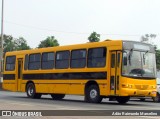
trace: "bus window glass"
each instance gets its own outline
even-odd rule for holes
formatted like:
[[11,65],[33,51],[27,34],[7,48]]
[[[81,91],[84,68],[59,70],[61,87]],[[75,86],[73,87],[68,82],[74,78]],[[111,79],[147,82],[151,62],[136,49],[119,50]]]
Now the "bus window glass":
[[6,59],[6,71],[11,71],[15,70],[15,63],[16,57],[14,56],[7,56]]
[[28,55],[29,54],[25,55],[25,60],[24,69],[27,70],[28,68]]
[[114,68],[115,66],[115,54],[112,54],[111,57],[111,68]]
[[146,52],[138,51],[125,50],[123,54],[123,61],[124,61],[124,59],[126,56],[127,54],[127,63],[125,66],[124,62],[123,63],[122,68],[122,74],[126,76],[143,77],[155,77],[156,74],[154,73],[156,69],[155,62],[155,55],[154,53],[150,53]]
[[73,50],[71,54],[71,68],[82,68],[86,66],[86,50],[82,49],[80,50]]
[[106,48],[102,47],[104,48],[90,48],[88,51],[88,61],[86,62],[88,62],[87,66],[90,67],[104,67],[106,64]]
[[31,70],[35,70],[40,69],[41,65],[41,61],[40,63],[41,59],[41,54],[33,54],[29,55],[29,60],[28,69]]
[[52,69],[54,66],[54,53],[52,52],[48,53],[43,53],[42,56],[42,69]]
[[120,53],[118,53],[118,63],[117,64],[119,68],[120,66]]
[[59,69],[64,69],[69,67],[69,62],[70,52],[68,51],[60,51],[56,53],[56,68]]
[[143,62],[142,63],[142,67],[145,72],[144,72],[143,76],[146,77],[153,77],[157,74],[154,74],[156,65],[155,61],[156,63],[155,58],[155,54],[147,52],[141,52],[142,58],[143,56],[142,60]]

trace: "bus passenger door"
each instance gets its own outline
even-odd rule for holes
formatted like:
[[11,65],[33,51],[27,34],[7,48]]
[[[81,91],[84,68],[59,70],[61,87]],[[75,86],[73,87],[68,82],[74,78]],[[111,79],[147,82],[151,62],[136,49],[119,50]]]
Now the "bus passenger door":
[[120,64],[121,60],[121,52],[119,51],[112,51],[110,54],[110,59],[111,57],[110,62],[110,95],[115,95],[113,96],[119,95],[119,91],[120,79],[119,81],[121,70]]
[[16,77],[17,80],[17,91],[21,91],[21,86],[22,76],[22,72],[23,66],[22,68],[23,64],[23,58],[22,60],[21,58],[17,60],[17,65],[18,63],[17,68],[17,74],[16,72],[17,76],[16,75],[17,79]]

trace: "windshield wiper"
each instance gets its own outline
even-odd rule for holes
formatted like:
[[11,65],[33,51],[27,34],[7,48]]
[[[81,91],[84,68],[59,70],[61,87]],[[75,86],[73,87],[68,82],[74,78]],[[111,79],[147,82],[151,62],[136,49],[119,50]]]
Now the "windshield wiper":
[[149,52],[148,49],[145,53],[145,55]]

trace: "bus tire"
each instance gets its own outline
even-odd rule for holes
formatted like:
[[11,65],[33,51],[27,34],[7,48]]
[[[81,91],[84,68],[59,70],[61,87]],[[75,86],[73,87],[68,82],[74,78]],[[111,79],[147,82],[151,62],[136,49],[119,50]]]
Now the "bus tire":
[[160,102],[160,94],[158,92],[155,98],[154,96],[153,98],[152,98],[154,102]]
[[130,98],[129,96],[118,96],[120,97],[116,97],[117,102],[120,104],[124,104],[128,102]]
[[28,85],[27,83],[26,92],[28,97],[30,98],[34,98],[38,99],[42,97],[40,96],[43,94],[37,93],[36,92],[35,85],[33,83],[29,83]]
[[65,96],[65,94],[51,94],[52,99],[55,100],[60,100],[64,98]]
[[99,88],[97,85],[93,84],[91,85],[86,89],[85,96],[85,101],[91,103],[100,103],[102,100],[103,99],[101,95],[100,97],[100,93]]

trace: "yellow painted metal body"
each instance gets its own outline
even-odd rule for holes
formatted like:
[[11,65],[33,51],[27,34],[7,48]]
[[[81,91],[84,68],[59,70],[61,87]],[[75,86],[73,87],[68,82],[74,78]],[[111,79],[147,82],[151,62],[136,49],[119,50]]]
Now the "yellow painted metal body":
[[[15,80],[4,80],[3,83],[3,89],[14,91],[25,92],[26,90],[26,85],[29,80],[23,80],[22,74],[28,74],[49,73],[59,73],[80,72],[107,72],[107,79],[105,80],[98,79],[98,80],[94,79],[97,83],[99,87],[100,91],[100,95],[107,96],[134,96],[132,97],[141,96],[148,96],[153,97],[157,95],[154,93],[156,90],[156,79],[152,80],[150,80],[134,79],[121,76],[122,54],[122,40],[117,40],[113,41],[108,41],[93,43],[88,43],[76,45],[64,46],[45,48],[29,50],[20,51],[12,52],[8,52],[5,57],[15,55],[16,57],[16,66],[14,71],[5,71],[4,69],[4,74],[15,74]],[[25,55],[34,53],[53,52],[67,50],[83,49],[94,48],[96,47],[106,47],[107,49],[106,62],[106,66],[102,68],[90,68],[84,67],[86,68],[70,69],[72,68],[64,69],[58,69],[40,70],[24,70],[24,63]],[[44,93],[48,94],[53,93],[69,94],[80,95],[84,95],[85,90],[85,86],[88,81],[91,81],[86,79],[82,80],[72,79],[73,80],[65,79],[58,80],[54,79],[56,80],[32,80],[34,83],[36,88],[36,92],[39,93]],[[119,53],[120,55],[120,64],[119,68],[115,69],[116,68],[111,68],[111,53]],[[120,82],[115,82],[114,86],[118,84],[118,89],[114,90],[110,90],[110,79],[111,75],[118,76],[119,76],[119,81]],[[18,80],[18,61],[21,60],[22,66],[21,76]]]

